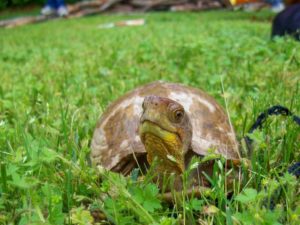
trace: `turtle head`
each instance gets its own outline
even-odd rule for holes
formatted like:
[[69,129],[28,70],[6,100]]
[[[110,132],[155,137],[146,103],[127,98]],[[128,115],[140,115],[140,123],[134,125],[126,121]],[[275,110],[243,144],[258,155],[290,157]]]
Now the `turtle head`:
[[182,173],[184,170],[184,157],[191,144],[192,134],[192,127],[189,118],[182,105],[177,102],[167,98],[156,96],[146,96],[143,102],[143,113],[140,120],[139,134],[147,152],[147,161],[151,164],[155,157],[160,161],[159,166],[160,170],[167,172],[174,172],[178,174]]

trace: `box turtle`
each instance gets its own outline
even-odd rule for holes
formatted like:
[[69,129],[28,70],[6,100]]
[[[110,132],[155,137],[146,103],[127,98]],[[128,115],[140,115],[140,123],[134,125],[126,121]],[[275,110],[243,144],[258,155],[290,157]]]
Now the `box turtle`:
[[[170,83],[158,81],[137,88],[118,99],[110,105],[100,118],[94,133],[91,145],[91,160],[94,165],[100,165],[107,169],[127,175],[135,168],[152,163],[154,159],[159,159],[156,169],[157,174],[166,173],[170,173],[181,174],[188,165],[194,155],[201,157],[208,155],[209,152],[213,152],[223,156],[228,159],[239,160],[240,156],[237,142],[235,137],[235,133],[231,126],[226,114],[220,105],[210,96],[201,90],[180,84]],[[207,164],[198,166],[198,178],[202,170],[212,173],[212,164]]]

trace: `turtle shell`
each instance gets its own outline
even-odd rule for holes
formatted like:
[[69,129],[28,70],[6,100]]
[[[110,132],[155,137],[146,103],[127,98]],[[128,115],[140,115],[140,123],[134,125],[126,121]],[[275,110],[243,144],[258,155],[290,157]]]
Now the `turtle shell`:
[[181,104],[184,108],[190,119],[193,129],[191,149],[196,155],[207,155],[209,149],[215,149],[215,153],[220,154],[229,159],[239,159],[239,153],[234,131],[231,126],[227,116],[221,106],[210,96],[204,92],[198,89],[179,84],[157,81],[137,88],[121,97],[112,103],[102,115],[97,124],[93,137],[91,145],[91,160],[94,165],[100,165],[109,170],[120,172],[121,168],[131,160],[146,154],[146,151],[140,139],[138,132],[139,122],[142,112],[142,104],[145,96],[152,95],[169,98]]

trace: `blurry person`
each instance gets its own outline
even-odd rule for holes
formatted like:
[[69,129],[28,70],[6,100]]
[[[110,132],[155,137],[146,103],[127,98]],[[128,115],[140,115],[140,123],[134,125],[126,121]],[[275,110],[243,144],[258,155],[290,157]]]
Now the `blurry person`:
[[272,38],[276,36],[280,36],[289,35],[293,36],[295,39],[300,41],[300,3],[296,4],[294,4],[289,6],[284,10],[281,12],[274,18],[272,26]]
[[49,16],[50,15],[54,15],[56,13],[61,17],[67,16],[68,15],[68,11],[66,6],[65,5],[64,0],[47,0],[47,1],[46,5],[42,8],[41,13],[43,15]]

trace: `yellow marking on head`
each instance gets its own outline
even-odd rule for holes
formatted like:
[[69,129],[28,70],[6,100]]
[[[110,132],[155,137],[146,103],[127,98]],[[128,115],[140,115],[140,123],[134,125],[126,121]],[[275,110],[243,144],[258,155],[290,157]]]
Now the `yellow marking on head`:
[[150,164],[156,156],[160,160],[162,160],[161,164],[159,164],[159,170],[163,171],[167,171],[171,172],[175,170],[178,173],[182,173],[184,170],[184,154],[182,150],[183,146],[181,141],[177,134],[165,130],[161,128],[157,125],[147,121],[140,125],[140,133],[142,137],[146,150],[148,154],[147,159]]
[[163,139],[167,142],[174,142],[172,143],[177,142],[178,137],[176,137],[178,136],[172,133],[166,133]]

